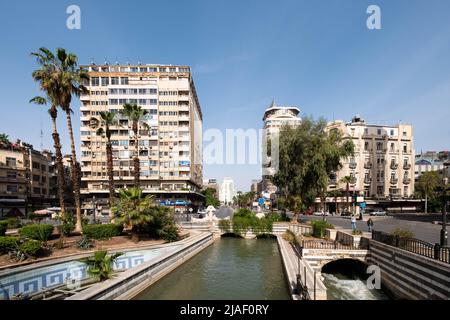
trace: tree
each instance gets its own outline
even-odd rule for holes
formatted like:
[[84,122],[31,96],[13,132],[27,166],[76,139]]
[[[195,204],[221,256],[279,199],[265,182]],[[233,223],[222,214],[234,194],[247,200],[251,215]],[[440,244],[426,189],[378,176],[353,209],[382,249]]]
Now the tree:
[[207,188],[201,192],[205,197],[205,205],[206,207],[211,205],[212,206],[216,207],[216,208],[220,206],[220,202],[215,195],[216,194],[216,190],[213,188]]
[[144,117],[148,112],[139,106],[135,104],[125,104],[121,112],[132,124],[132,128],[134,135],[134,146],[135,148],[133,160],[134,166],[134,186],[139,189],[140,183],[140,173],[139,150],[139,134],[138,136],[139,131],[139,127]]
[[286,125],[282,127],[279,133],[279,167],[277,173],[272,177],[272,181],[279,187],[281,193],[286,197],[291,209],[293,209],[296,216],[300,211],[305,210],[311,206],[315,201],[316,197],[323,197],[326,191],[328,184],[329,176],[342,167],[341,160],[354,154],[354,146],[351,140],[343,139],[342,133],[336,130],[330,131],[326,130],[326,121],[321,119],[317,121],[307,117],[303,120],[301,124],[295,127]]
[[137,239],[139,235],[144,234],[156,238],[162,238],[166,240],[171,241],[178,239],[178,229],[175,223],[172,210],[168,207],[156,205],[152,196],[143,196],[141,188],[132,188],[128,189],[119,189],[119,198],[115,199],[115,203],[112,210],[117,217],[118,223],[124,224],[130,228],[134,238]]
[[79,260],[87,265],[87,271],[95,280],[99,281],[103,281],[111,278],[113,271],[113,265],[117,258],[124,253],[117,253],[110,255],[108,255],[106,250],[101,250],[95,252],[93,256]]
[[59,89],[57,81],[54,81],[53,76],[56,68],[51,64],[48,64],[54,59],[54,55],[46,48],[40,48],[38,51],[31,54],[36,57],[40,68],[36,70],[32,73],[33,80],[39,83],[40,89],[46,93],[46,98],[38,96],[31,99],[29,103],[35,103],[39,105],[44,105],[50,102],[50,107],[48,111],[52,121],[52,131],[53,129],[52,137],[54,142],[55,154],[55,159],[57,171],[57,179],[58,187],[57,189],[61,211],[61,216],[65,217],[65,205],[64,198],[66,187],[62,151],[62,147],[59,134],[57,128],[58,103]]
[[436,192],[435,192],[441,183],[441,179],[438,172],[434,171],[428,171],[421,174],[416,185],[415,184],[416,194],[421,197],[425,199],[425,213],[428,213],[429,201],[430,199],[432,203],[432,208],[434,212],[436,209],[436,202],[438,202]]
[[6,144],[4,145],[10,144],[9,137],[7,134],[1,133],[0,136],[0,143],[2,144]]
[[346,185],[346,208],[348,212],[350,210],[349,205],[349,188],[350,184],[354,184],[356,181],[354,176],[345,176],[340,179],[341,184],[342,183],[345,183]]
[[[95,128],[97,128],[96,135],[105,136],[106,138],[106,145],[107,167],[108,175],[109,197],[109,204],[111,208],[115,194],[115,189],[113,171],[113,157],[112,153],[111,132],[111,126],[117,125],[117,120],[114,113],[110,112],[100,112],[100,119],[94,118],[91,119],[91,125]],[[111,209],[110,212],[110,221],[114,221],[114,215]]]
[[77,65],[77,56],[71,53],[67,53],[65,49],[61,48],[56,49],[56,53],[54,54],[46,48],[40,48],[38,52],[33,53],[44,71],[49,73],[51,80],[51,85],[57,94],[51,97],[55,100],[66,115],[67,123],[71,145],[71,170],[77,221],[75,231],[82,232],[81,213],[80,186],[80,172],[78,165],[76,154],[76,150],[71,119],[71,115],[72,111],[71,106],[72,96],[79,96],[82,92],[86,92],[86,88],[81,84],[90,78],[85,71],[79,69]]

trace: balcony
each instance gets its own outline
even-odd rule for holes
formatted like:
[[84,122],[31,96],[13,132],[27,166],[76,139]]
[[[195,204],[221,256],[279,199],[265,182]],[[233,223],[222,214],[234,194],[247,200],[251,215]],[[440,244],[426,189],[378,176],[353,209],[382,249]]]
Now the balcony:
[[396,170],[398,167],[398,163],[392,162],[391,161],[390,167],[392,170]]
[[404,178],[403,181],[404,184],[409,184],[411,181],[411,179],[409,178]]
[[355,162],[350,162],[349,165],[350,170],[351,169],[355,169],[357,167],[357,163]]
[[364,163],[364,168],[367,169],[371,169],[372,167],[372,163],[368,162]]
[[391,184],[397,184],[398,182],[398,178],[391,178],[390,181]]
[[372,178],[365,178],[364,180],[364,184],[370,184],[372,182]]
[[411,168],[411,164],[407,163],[404,163],[403,166],[404,170],[409,170]]

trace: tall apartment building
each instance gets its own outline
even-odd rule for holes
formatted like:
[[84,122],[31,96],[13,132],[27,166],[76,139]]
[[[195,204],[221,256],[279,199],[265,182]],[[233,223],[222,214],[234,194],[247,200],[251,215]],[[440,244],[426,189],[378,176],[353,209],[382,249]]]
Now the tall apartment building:
[[52,185],[53,167],[48,158],[49,152],[40,152],[33,149],[33,146],[19,140],[15,143],[0,143],[0,216],[16,216],[25,214],[25,205],[38,206],[36,207],[50,205],[55,202],[56,196],[50,191],[54,186]]
[[117,114],[119,125],[112,127],[114,178],[116,188],[124,188],[133,186],[133,162],[134,138],[130,123],[120,113],[125,103],[137,104],[149,112],[144,119],[147,126],[141,126],[139,133],[139,154],[141,173],[141,185],[144,193],[153,194],[163,204],[178,206],[196,205],[203,198],[199,192],[202,184],[202,114],[190,68],[186,66],[158,65],[90,65],[81,67],[88,71],[90,81],[85,84],[89,92],[81,97],[81,152],[82,194],[88,199],[93,197],[106,199],[108,195],[108,180],[106,164],[106,142],[104,137],[96,135],[96,129],[91,127],[91,117],[97,117],[101,111],[109,111]]
[[[300,109],[295,106],[277,106],[274,99],[271,104],[265,111],[263,118],[264,126],[263,125],[264,133],[268,140],[275,135],[279,133],[280,128],[284,125],[290,125],[295,126],[301,123],[300,113]],[[266,168],[263,170],[262,181],[262,188],[263,194],[267,197],[269,197],[277,191],[277,187],[269,180],[269,177],[275,174],[274,168]]]
[[231,203],[233,201],[233,197],[237,194],[235,190],[234,181],[233,179],[229,177],[225,177],[220,187],[219,198],[219,199],[222,203],[227,204]]
[[344,135],[345,139],[351,139],[355,146],[355,155],[343,163],[343,168],[330,179],[330,189],[345,189],[345,185],[339,181],[343,176],[354,176],[356,183],[351,188],[366,198],[379,199],[388,199],[408,198],[414,194],[414,161],[415,157],[412,125],[400,124],[392,126],[388,126],[367,124],[361,117],[355,116],[349,124],[341,120],[328,123],[327,130],[340,130]]
[[425,172],[436,171],[440,172],[444,170],[446,166],[445,166],[450,160],[449,151],[442,151],[438,152],[432,151],[428,151],[428,152],[417,154],[415,160],[415,180],[417,181],[421,175]]

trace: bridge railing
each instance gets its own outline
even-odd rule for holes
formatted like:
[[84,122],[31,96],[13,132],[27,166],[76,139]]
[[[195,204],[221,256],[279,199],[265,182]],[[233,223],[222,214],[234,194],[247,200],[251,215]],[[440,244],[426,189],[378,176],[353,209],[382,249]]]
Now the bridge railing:
[[343,243],[338,241],[322,240],[319,239],[315,240],[303,240],[302,243],[302,248],[305,249],[321,249],[344,250],[358,250],[367,249],[367,248],[364,243],[365,242],[354,243],[356,242],[347,243]]
[[385,233],[380,231],[372,231],[372,240],[373,240],[392,246],[417,254],[427,257],[445,262],[450,264],[450,247],[442,247],[438,244],[432,244],[422,240],[414,238],[407,238]]

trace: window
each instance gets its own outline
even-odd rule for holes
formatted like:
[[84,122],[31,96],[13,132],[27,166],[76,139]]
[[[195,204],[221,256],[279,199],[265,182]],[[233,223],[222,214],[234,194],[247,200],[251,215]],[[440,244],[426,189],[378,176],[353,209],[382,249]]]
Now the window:
[[91,86],[99,86],[99,78],[97,77],[92,77],[91,80]]
[[17,189],[17,185],[7,185],[7,192],[17,192],[18,188]]
[[42,183],[46,183],[46,177],[44,176],[42,176],[41,181]]
[[377,148],[377,150],[382,150],[382,146],[383,146],[382,142],[377,142],[377,146],[376,144]]
[[118,99],[109,99],[109,104],[112,105],[118,105]]
[[116,95],[118,93],[118,89],[109,89],[109,94],[112,95]]
[[159,70],[161,72],[166,72],[167,68],[166,70],[166,67],[160,67]]
[[390,135],[393,136],[394,136],[394,130],[391,129],[390,131]]
[[351,128],[351,136],[353,137],[355,134],[355,129],[353,128]]
[[153,94],[157,94],[157,89],[153,88],[149,89],[150,92],[148,93]]
[[396,144],[392,143],[390,145],[390,151],[392,151],[392,153],[395,149],[395,145]]
[[408,197],[409,196],[408,191],[408,187],[406,186],[405,185],[403,195],[404,197]]
[[381,129],[377,129],[377,134],[380,135],[381,135]]
[[40,164],[38,162],[34,162],[33,160],[32,164],[32,168],[35,169],[40,169]]
[[10,167],[16,167],[16,158],[8,157],[6,157],[6,165]]
[[41,165],[41,171],[44,171],[44,173],[47,169],[46,165]]
[[41,190],[40,188],[36,187],[33,188],[33,193],[38,194],[40,194]]
[[368,132],[368,128],[365,128],[364,130],[364,134],[368,135],[366,134],[370,133]]
[[396,178],[396,173],[395,172],[391,172],[391,180],[395,180]]
[[108,86],[109,84],[109,78],[107,77],[101,77],[101,86]]
[[369,150],[369,142],[366,141],[364,144],[364,150],[367,151]]
[[7,178],[14,179],[18,178],[17,177],[17,172],[13,171],[7,171]]
[[121,85],[128,85],[128,77],[122,77],[120,78],[121,82]]
[[407,146],[406,142],[403,146],[403,152],[406,153],[407,153]]
[[111,77],[111,85],[119,85],[119,78],[117,77]]
[[382,195],[383,193],[383,187],[381,186],[377,186],[377,195]]
[[405,131],[403,131],[403,137],[406,137],[407,136],[407,132]]

